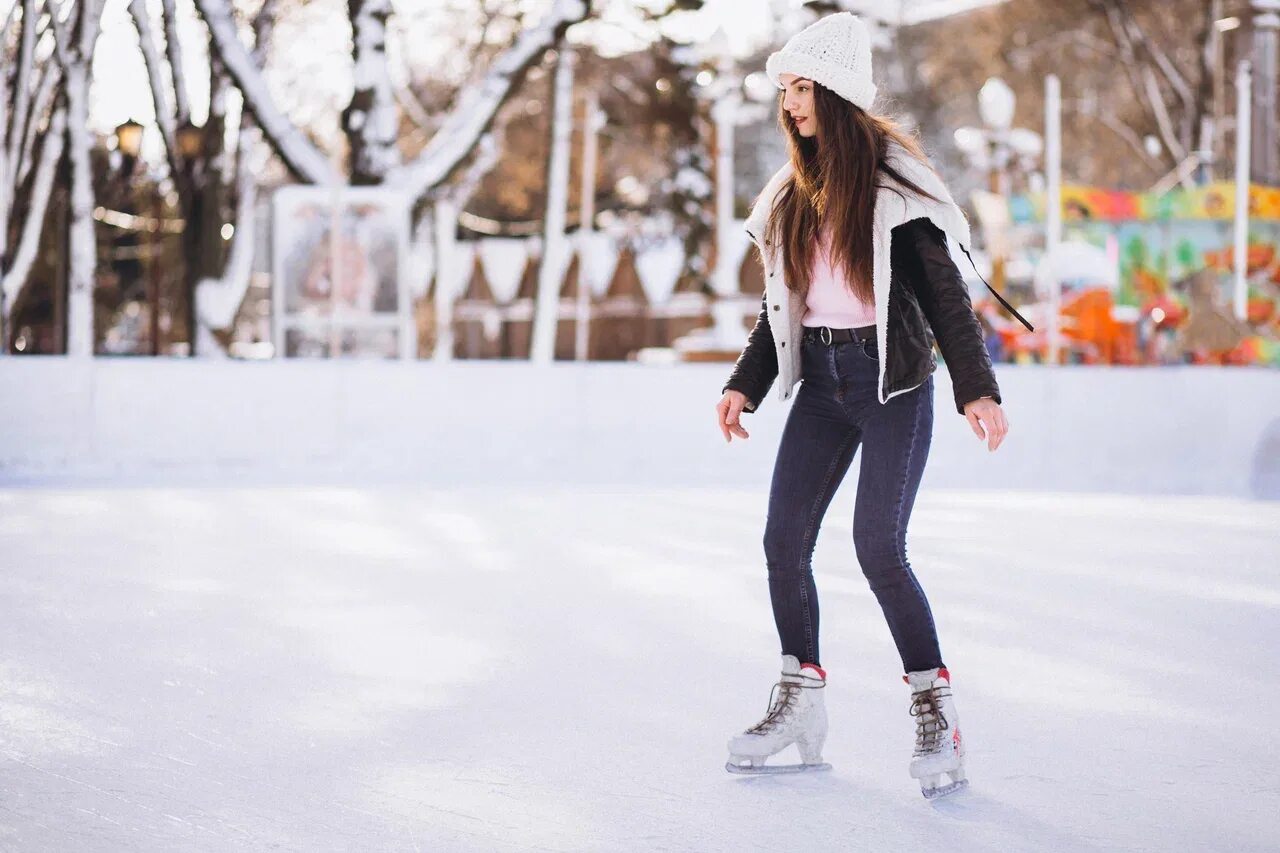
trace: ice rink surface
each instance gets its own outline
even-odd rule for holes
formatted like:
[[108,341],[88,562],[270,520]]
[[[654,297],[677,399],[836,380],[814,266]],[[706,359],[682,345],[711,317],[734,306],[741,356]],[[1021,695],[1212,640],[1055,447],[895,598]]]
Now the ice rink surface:
[[723,771],[727,736],[762,717],[779,665],[760,545],[767,496],[758,489],[298,487],[112,487],[0,488],[0,851],[290,850],[508,851],[973,850],[1274,850],[1279,807],[1280,505],[1236,499],[922,490],[911,522],[909,557],[933,605],[968,745],[969,791],[929,804],[906,773],[914,729],[893,643],[853,556],[851,487],[842,487],[824,521],[813,562],[822,600],[823,661],[829,671],[830,774],[740,779]]

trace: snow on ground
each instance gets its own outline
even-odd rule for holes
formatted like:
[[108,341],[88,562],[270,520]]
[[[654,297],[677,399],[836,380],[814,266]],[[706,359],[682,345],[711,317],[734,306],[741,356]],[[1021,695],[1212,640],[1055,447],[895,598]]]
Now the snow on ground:
[[1272,673],[1280,639],[1280,506],[1232,499],[924,490],[912,521],[911,559],[932,599],[969,744],[970,791],[929,804],[906,773],[913,727],[893,645],[853,557],[850,527],[854,493],[848,482],[837,495],[816,546],[830,717],[829,775],[744,779],[723,772],[726,737],[762,716],[778,666],[760,544],[766,496],[758,489],[671,488],[147,487],[8,488],[0,492],[0,850],[165,850],[696,851],[769,850],[1274,850],[1274,816],[1280,812],[1280,753],[1272,733],[1280,689]]

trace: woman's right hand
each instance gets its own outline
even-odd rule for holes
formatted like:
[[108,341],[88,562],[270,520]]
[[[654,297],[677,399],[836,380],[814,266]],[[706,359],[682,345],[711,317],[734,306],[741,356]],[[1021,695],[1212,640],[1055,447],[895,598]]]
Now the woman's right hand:
[[749,434],[741,425],[739,417],[747,401],[746,395],[738,391],[728,389],[716,407],[719,425],[725,438],[726,442],[731,442],[733,434],[745,439],[749,438]]

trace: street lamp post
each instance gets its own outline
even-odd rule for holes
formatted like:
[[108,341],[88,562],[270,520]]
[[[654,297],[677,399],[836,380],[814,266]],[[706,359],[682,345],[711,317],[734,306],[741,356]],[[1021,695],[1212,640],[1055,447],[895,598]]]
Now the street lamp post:
[[203,129],[189,120],[181,125],[176,131],[176,142],[179,153],[186,163],[191,163],[201,152],[203,148]]
[[[1014,91],[999,77],[991,77],[985,82],[978,94],[979,113],[984,125],[982,128],[962,127],[955,131],[954,138],[957,146],[970,160],[975,167],[987,171],[989,191],[1003,201],[1010,193],[1010,177],[1015,158],[1024,169],[1043,152],[1043,142],[1040,135],[1028,129],[1013,127],[1016,99]],[[991,274],[993,288],[1000,290],[1005,282],[1005,261],[1003,247],[993,240],[993,245],[988,247],[992,265]]]
[[195,291],[209,261],[209,237],[206,232],[210,223],[205,222],[206,213],[216,214],[218,208],[214,199],[205,199],[207,179],[202,166],[202,159],[205,149],[205,128],[195,124],[188,119],[175,132],[175,141],[181,163],[183,188],[178,194],[183,203],[183,216],[185,223],[182,239],[184,260],[186,271],[186,319],[190,344],[189,355],[195,355],[196,337]]
[[140,153],[144,126],[130,118],[115,128],[117,149],[124,159],[122,166],[122,172],[130,175],[133,165]]
[[[158,274],[159,270],[157,246],[160,219],[159,198],[152,186],[151,220],[148,226],[149,238],[147,242],[147,300],[149,312],[149,322],[150,352],[152,356],[158,355],[159,321],[159,291]],[[122,157],[120,173],[126,183],[125,191],[130,197],[134,196],[133,174],[140,154],[144,128],[142,124],[130,119],[115,128],[116,146]],[[140,204],[135,208],[131,200],[129,213],[148,209]]]

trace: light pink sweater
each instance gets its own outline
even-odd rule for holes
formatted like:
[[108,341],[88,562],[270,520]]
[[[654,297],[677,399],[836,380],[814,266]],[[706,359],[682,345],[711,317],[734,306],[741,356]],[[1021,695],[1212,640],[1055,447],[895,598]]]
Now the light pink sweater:
[[843,269],[833,267],[831,263],[831,234],[829,229],[823,229],[814,255],[810,283],[806,300],[806,311],[800,320],[803,326],[827,326],[833,328],[848,328],[875,325],[874,303],[861,301],[848,287]]

